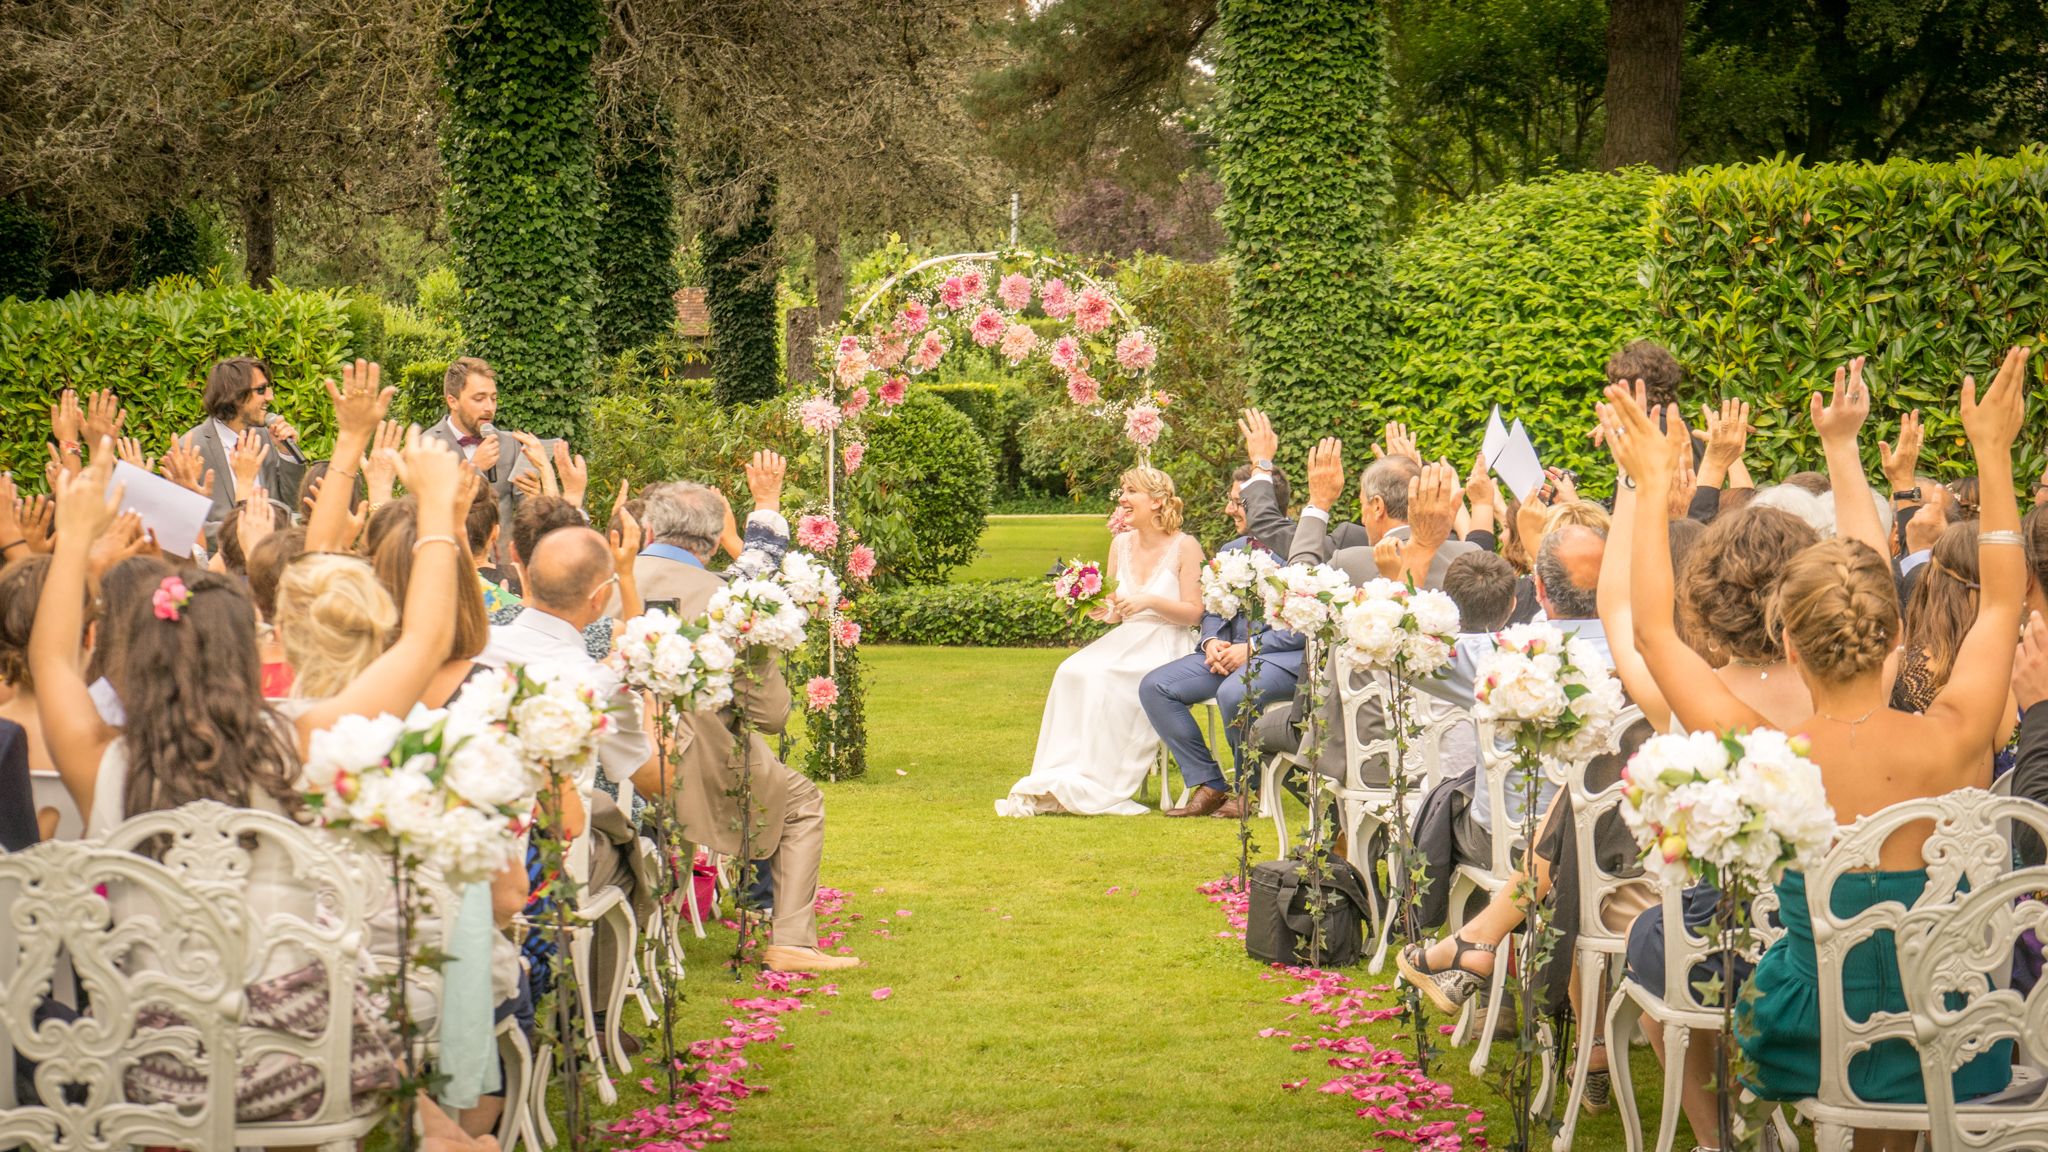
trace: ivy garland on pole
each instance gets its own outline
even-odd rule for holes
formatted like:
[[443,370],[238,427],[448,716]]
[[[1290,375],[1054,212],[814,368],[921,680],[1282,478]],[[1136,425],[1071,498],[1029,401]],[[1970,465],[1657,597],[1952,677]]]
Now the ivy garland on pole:
[[728,233],[714,229],[703,232],[700,242],[712,342],[713,394],[720,404],[728,406],[772,400],[782,388],[777,336],[776,278],[761,267],[773,239],[774,185],[766,181],[760,188],[750,213]]
[[[899,494],[882,490],[862,468],[867,450],[866,421],[889,418],[907,398],[912,377],[975,354],[1003,370],[1037,370],[1064,381],[1071,401],[1107,420],[1120,420],[1142,463],[1166,426],[1162,415],[1172,398],[1146,386],[1158,355],[1158,335],[1134,323],[1114,290],[1067,261],[1021,249],[944,256],[924,261],[883,283],[829,341],[830,358],[816,391],[793,400],[795,414],[822,454],[824,501],[797,518],[796,544],[828,561],[846,589],[872,582],[880,562],[871,544],[862,542],[860,527]],[[845,596],[814,617],[809,641],[792,664],[805,682],[807,742],[805,771],[815,779],[843,779],[865,773],[864,708],[857,651],[861,632],[856,602]],[[1105,398],[1102,377],[1117,379],[1130,389],[1127,397]],[[1058,327],[1050,339],[1039,330],[1049,323]]]
[[680,284],[674,260],[678,242],[672,189],[674,174],[672,130],[661,119],[652,99],[629,100],[611,127],[600,166],[603,195],[601,226],[597,234],[597,260],[601,295],[596,319],[600,351],[612,354],[651,343],[676,325],[675,295]]
[[461,320],[468,352],[493,363],[504,396],[500,424],[577,442],[583,402],[594,384],[596,351],[597,100],[592,64],[607,23],[597,0],[530,0],[517,4],[457,0],[450,15],[442,62],[450,106],[441,147],[450,184],[447,206],[457,274],[464,291]]

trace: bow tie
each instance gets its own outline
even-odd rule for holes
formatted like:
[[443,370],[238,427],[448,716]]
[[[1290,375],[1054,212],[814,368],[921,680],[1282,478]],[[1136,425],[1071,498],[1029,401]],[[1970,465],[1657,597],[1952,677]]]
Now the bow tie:
[[473,435],[466,435],[459,438],[458,443],[461,447],[471,447],[478,446],[481,442],[481,437]]

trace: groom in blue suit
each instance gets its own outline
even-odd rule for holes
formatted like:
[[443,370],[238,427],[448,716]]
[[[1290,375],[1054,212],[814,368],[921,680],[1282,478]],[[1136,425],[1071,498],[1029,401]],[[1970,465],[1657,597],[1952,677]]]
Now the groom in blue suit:
[[[1238,720],[1240,708],[1249,708],[1252,720],[1271,703],[1292,697],[1300,674],[1304,641],[1300,634],[1259,624],[1249,628],[1245,613],[1227,621],[1206,611],[1202,620],[1197,651],[1153,670],[1140,683],[1140,698],[1148,718],[1173,755],[1190,790],[1183,805],[1165,814],[1174,817],[1219,815],[1236,818],[1236,802],[1190,708],[1213,699],[1224,717],[1228,742],[1240,772],[1246,770]],[[1244,465],[1233,476],[1226,509],[1241,535],[1217,548],[1219,553],[1248,547],[1271,553],[1274,549],[1244,533],[1247,522],[1240,489],[1253,470]],[[1274,494],[1282,511],[1287,507],[1287,481],[1277,468],[1270,471]],[[1249,701],[1242,673],[1248,654],[1253,667]]]

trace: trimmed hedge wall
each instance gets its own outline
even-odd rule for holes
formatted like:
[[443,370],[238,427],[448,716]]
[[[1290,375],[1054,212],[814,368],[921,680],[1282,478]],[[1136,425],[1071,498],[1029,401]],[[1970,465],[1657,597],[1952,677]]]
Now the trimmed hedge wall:
[[857,609],[863,629],[863,642],[974,647],[1077,647],[1107,632],[1107,625],[1075,616],[1052,598],[1043,582],[1008,580],[899,588],[871,593],[860,600]]
[[80,292],[47,302],[0,301],[0,412],[6,413],[0,466],[13,471],[21,482],[38,486],[46,456],[48,407],[66,386],[84,393],[111,387],[128,411],[127,433],[139,437],[152,455],[202,419],[201,398],[206,373],[217,359],[248,354],[268,359],[277,371],[277,391],[270,406],[299,428],[309,457],[323,455],[332,442],[331,411],[322,384],[355,349],[346,299],[330,293],[279,288],[267,293],[237,282],[215,282],[203,287],[186,277],[168,277],[139,292],[111,295]]

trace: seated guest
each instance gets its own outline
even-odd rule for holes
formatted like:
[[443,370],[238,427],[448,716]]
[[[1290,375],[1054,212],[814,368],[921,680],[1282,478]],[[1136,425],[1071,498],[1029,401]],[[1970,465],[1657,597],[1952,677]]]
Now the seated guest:
[[1505,558],[1492,552],[1474,551],[1460,556],[1447,566],[1442,589],[1458,607],[1460,615],[1460,631],[1469,634],[1496,632],[1506,627],[1515,607],[1515,587],[1519,575]]
[[[1430,560],[1415,585],[1440,590],[1445,569],[1459,556],[1476,549],[1474,545],[1450,538],[1450,519],[1446,519],[1423,539],[1409,521],[1411,483],[1424,477],[1424,466],[1404,455],[1390,454],[1374,461],[1359,476],[1360,521],[1370,544],[1388,536],[1430,549]],[[1309,494],[1294,535],[1288,559],[1289,563],[1328,563],[1345,571],[1356,585],[1379,577],[1372,549],[1366,545],[1337,548],[1329,534],[1329,510],[1341,495],[1345,477],[1341,442],[1327,438],[1310,451],[1308,467]],[[1437,465],[1449,477],[1450,491],[1461,496],[1463,488],[1447,465]],[[1455,495],[1448,509],[1455,516]]]
[[[825,954],[817,946],[816,898],[825,831],[824,797],[815,783],[779,761],[762,735],[781,733],[787,722],[792,704],[786,680],[772,653],[761,649],[735,679],[733,701],[717,711],[684,714],[678,732],[679,761],[665,781],[659,761],[650,761],[633,780],[638,791],[655,796],[666,784],[684,837],[717,853],[734,856],[749,848],[756,861],[767,860],[775,894],[774,913],[763,963],[775,971],[828,971],[856,966],[857,958]],[[684,619],[700,618],[725,579],[706,568],[721,539],[726,502],[715,490],[695,485],[662,485],[646,495],[648,519],[688,560],[643,552],[636,563],[659,560],[649,576]],[[749,773],[749,790],[758,815],[751,835],[743,844],[738,803],[739,770]],[[752,728],[745,736],[744,768],[735,763],[734,725]],[[773,493],[780,497],[780,471],[773,478]],[[764,473],[761,496],[770,493]]]
[[[1172,753],[1190,791],[1183,805],[1166,813],[1169,817],[1220,816],[1235,819],[1240,815],[1238,799],[1229,790],[1190,707],[1213,699],[1222,713],[1226,735],[1238,774],[1246,771],[1241,710],[1250,709],[1254,717],[1272,703],[1292,696],[1300,673],[1303,639],[1298,633],[1270,627],[1262,618],[1252,627],[1245,612],[1227,621],[1206,610],[1202,617],[1196,651],[1148,672],[1139,685],[1139,699],[1151,724]],[[1247,520],[1241,491],[1253,468],[1240,465],[1229,487],[1225,510],[1240,534],[1219,547],[1218,553],[1248,549],[1266,550],[1245,532]],[[1268,472],[1273,499],[1284,508],[1288,497],[1286,476],[1276,467]],[[1251,662],[1252,685],[1248,696],[1242,668]]]
[[522,606],[521,598],[507,588],[504,575],[491,559],[499,550],[501,528],[497,501],[481,493],[470,502],[465,518],[465,536],[470,553],[476,565],[476,574],[481,587],[487,616]]
[[[646,542],[633,566],[643,601],[677,600],[702,585],[696,575],[715,552],[726,547],[725,530],[732,516],[730,504],[717,489],[685,480],[653,485],[641,491],[642,519]],[[746,468],[746,479],[754,505],[747,518],[742,548],[733,557],[752,550],[765,565],[779,565],[789,543],[789,524],[779,511],[786,464],[778,453],[757,451]],[[708,548],[701,534],[707,510],[716,509],[720,520]]]
[[[522,587],[526,587],[526,559],[542,538],[556,530],[572,527],[588,527],[588,521],[581,509],[559,497],[542,496],[522,501],[513,521],[510,547],[505,550]],[[611,652],[613,615],[602,614],[586,627],[586,648],[592,659],[602,659]],[[518,618],[523,606],[523,600],[489,613],[492,626],[509,624]],[[631,571],[622,575],[622,579],[631,578]]]
[[[269,412],[268,406],[275,390],[274,372],[266,362],[248,357],[234,357],[215,363],[209,372],[201,403],[209,418],[180,436],[183,446],[197,451],[214,478],[209,523],[217,524],[233,506],[249,495],[248,486],[234,466],[238,448],[242,458],[261,457],[253,478],[271,497],[295,507],[306,464],[297,447],[297,432],[289,423]],[[244,434],[253,434],[257,440],[246,445],[241,441]]]

